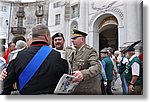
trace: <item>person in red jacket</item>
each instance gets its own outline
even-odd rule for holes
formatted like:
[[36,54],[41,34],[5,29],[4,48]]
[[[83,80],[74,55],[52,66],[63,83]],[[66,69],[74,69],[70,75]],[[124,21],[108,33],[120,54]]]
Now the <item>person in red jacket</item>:
[[140,53],[138,57],[143,63],[143,53]]
[[11,42],[9,43],[8,44],[8,48],[5,52],[2,57],[5,59],[7,64],[8,64],[8,57],[10,52],[16,49],[15,47],[15,43]]

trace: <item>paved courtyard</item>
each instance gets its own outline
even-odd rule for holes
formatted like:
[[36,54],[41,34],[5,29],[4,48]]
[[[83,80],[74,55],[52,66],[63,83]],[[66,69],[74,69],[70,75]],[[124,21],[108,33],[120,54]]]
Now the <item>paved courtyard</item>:
[[112,90],[112,92],[116,95],[122,95],[123,91],[122,92],[121,82],[121,78],[120,77],[116,80],[115,85],[115,89],[117,90]]
[[[115,94],[113,95],[122,95],[121,80],[120,77],[116,80],[115,85],[115,89],[117,90],[113,90],[111,91]],[[2,82],[0,80],[0,94],[2,90]]]

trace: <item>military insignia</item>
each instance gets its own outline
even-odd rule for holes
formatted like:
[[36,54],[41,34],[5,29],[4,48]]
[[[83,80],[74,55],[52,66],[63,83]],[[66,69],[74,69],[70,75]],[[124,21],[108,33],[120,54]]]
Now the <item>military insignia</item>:
[[129,71],[127,68],[125,71],[126,74],[130,72]]
[[126,74],[129,73],[129,67],[127,65],[126,68],[125,72]]
[[84,60],[80,59],[79,58],[79,62],[84,62]]

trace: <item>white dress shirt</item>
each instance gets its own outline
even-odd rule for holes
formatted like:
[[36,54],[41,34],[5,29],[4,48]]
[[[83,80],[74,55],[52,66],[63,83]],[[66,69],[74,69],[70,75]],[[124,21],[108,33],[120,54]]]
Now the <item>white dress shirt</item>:
[[[140,74],[140,65],[136,62],[135,62],[131,65],[132,71],[132,75],[134,75],[139,76]],[[128,60],[130,61],[135,57],[137,56],[135,55],[134,55]]]

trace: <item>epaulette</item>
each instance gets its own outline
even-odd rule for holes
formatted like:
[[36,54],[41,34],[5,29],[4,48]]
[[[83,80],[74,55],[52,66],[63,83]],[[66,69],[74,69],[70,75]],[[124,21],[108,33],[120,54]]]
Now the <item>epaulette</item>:
[[92,47],[88,45],[87,46],[88,49],[92,49]]

